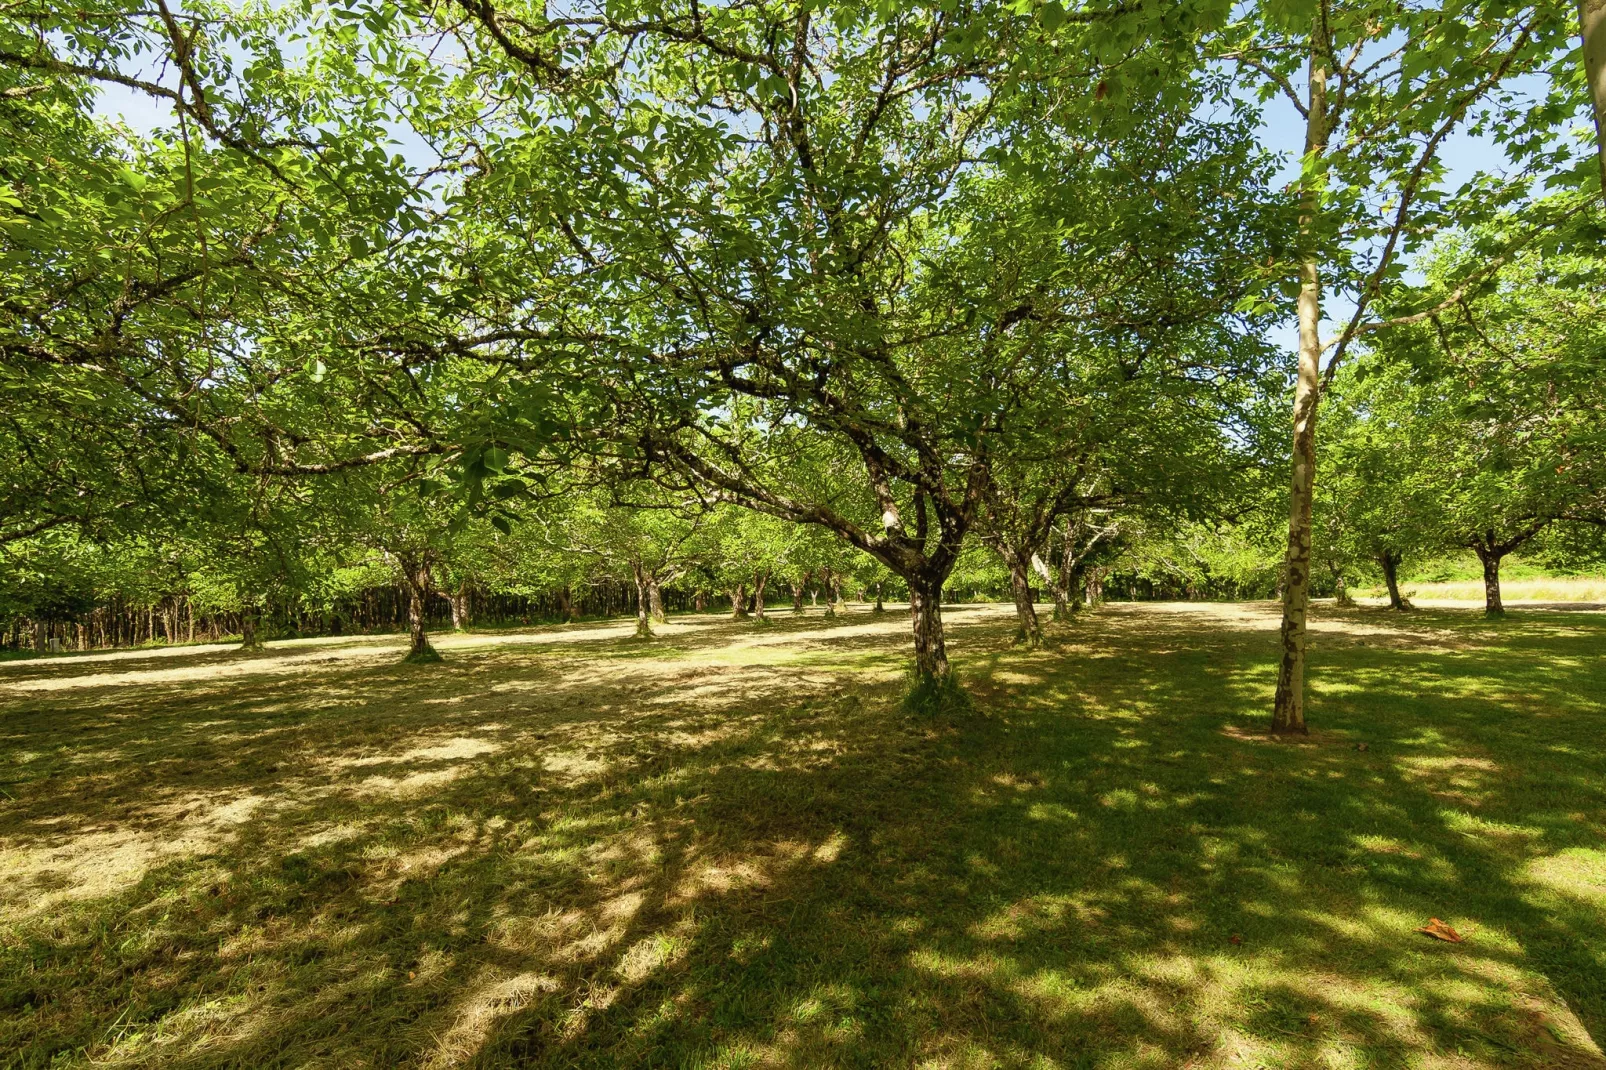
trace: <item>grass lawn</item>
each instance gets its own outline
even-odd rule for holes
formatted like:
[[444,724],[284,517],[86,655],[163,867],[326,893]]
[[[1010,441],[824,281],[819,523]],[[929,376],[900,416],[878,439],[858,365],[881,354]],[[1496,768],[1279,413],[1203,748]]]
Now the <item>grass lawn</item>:
[[[1061,629],[1036,653],[1009,649],[1010,617],[1003,607],[953,607],[949,648],[978,702],[965,720],[914,720],[897,712],[907,640],[903,615],[782,618],[770,626],[683,617],[649,644],[628,639],[629,623],[440,638],[441,666],[401,666],[399,638],[302,641],[247,656],[209,647],[10,662],[0,668],[0,1066],[1065,1067],[1606,1067],[1606,614],[1522,611],[1490,624],[1474,610],[1317,610],[1310,742],[1274,743],[1262,734],[1274,679],[1275,615],[1263,605],[1113,605]],[[1414,933],[1433,916],[1467,936],[1455,944]]]

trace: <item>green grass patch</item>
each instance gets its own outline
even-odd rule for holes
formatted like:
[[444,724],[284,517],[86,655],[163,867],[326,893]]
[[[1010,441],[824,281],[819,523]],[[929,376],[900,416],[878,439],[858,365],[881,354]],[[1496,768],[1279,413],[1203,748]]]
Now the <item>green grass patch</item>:
[[[1471,611],[1316,611],[1309,741],[1273,741],[1264,732],[1275,675],[1276,622],[1264,606],[1112,606],[1048,628],[1042,650],[1011,649],[1012,611],[998,606],[950,613],[949,652],[976,709],[960,717],[913,717],[902,711],[907,621],[853,611],[838,629],[781,614],[770,629],[692,616],[672,618],[662,645],[553,628],[523,640],[444,638],[448,660],[424,674],[396,664],[402,640],[273,646],[255,661],[199,652],[84,663],[52,658],[0,665],[0,1067],[305,1067],[1593,1067],[1606,1029],[1606,675],[1599,670],[1606,616],[1516,611],[1494,623]],[[1457,945],[1413,932],[1435,916],[1467,937]]]

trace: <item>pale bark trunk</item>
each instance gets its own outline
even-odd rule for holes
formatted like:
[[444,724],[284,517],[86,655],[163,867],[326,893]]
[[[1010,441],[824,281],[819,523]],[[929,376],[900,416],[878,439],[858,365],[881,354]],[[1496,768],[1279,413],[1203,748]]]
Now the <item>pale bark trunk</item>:
[[831,576],[831,596],[835,611],[845,613],[847,608],[842,592],[842,584],[840,576],[833,572]]
[[667,614],[665,609],[661,587],[656,577],[648,576],[647,578],[650,616],[653,622],[662,624],[667,622]]
[[1311,43],[1306,148],[1307,177],[1302,188],[1299,227],[1302,252],[1298,304],[1299,352],[1294,409],[1289,531],[1286,554],[1286,581],[1282,599],[1281,654],[1272,722],[1274,733],[1307,733],[1304,700],[1311,543],[1311,516],[1314,490],[1316,421],[1320,389],[1320,355],[1321,286],[1316,238],[1321,186],[1318,170],[1328,135],[1326,109],[1326,29],[1319,12]]
[[804,612],[803,599],[804,589],[801,584],[794,583],[791,587],[793,599],[792,609],[793,615],[799,615]]
[[1606,199],[1606,0],[1579,0],[1578,5],[1584,67],[1592,103],[1597,139],[1597,152],[1602,184],[1603,199]]
[[1072,614],[1068,590],[1058,582],[1040,555],[1034,553],[1031,558],[1032,567],[1043,581],[1045,587],[1049,592],[1054,604],[1052,619],[1056,622],[1070,621]]
[[834,618],[836,614],[834,591],[835,586],[833,573],[828,569],[822,571],[822,581],[826,597],[826,603],[824,615],[827,618]]
[[747,617],[746,600],[746,584],[741,584],[729,589],[728,594],[732,608],[731,619],[735,620]]
[[922,677],[939,679],[947,677],[950,670],[945,648],[941,611],[941,587],[910,582],[910,603],[917,673]]
[[636,616],[636,629],[635,634],[637,638],[652,638],[651,624],[651,610],[650,581],[644,569],[638,565],[633,565],[633,572],[637,593]]
[[879,614],[885,612],[882,581],[876,581],[874,585],[875,595],[875,600],[872,612]]
[[704,611],[707,605],[706,594],[703,590],[698,590],[694,596],[694,610],[700,613]]
[[1389,607],[1394,610],[1403,610],[1405,605],[1399,589],[1398,578],[1399,556],[1391,551],[1383,551],[1378,554],[1377,559],[1384,576],[1389,599]]

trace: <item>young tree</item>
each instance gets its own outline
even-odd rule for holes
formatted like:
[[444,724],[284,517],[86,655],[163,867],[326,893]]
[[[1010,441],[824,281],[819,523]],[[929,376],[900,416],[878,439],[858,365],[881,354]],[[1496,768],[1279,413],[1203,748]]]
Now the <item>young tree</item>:
[[[1447,222],[1485,219],[1526,195],[1533,177],[1555,166],[1539,126],[1567,108],[1535,109],[1527,123],[1508,123],[1515,81],[1552,65],[1570,50],[1571,21],[1560,7],[1472,2],[1384,5],[1317,0],[1304,4],[1262,4],[1221,37],[1223,59],[1234,62],[1265,99],[1284,98],[1304,121],[1296,244],[1298,345],[1280,665],[1272,722],[1274,733],[1305,733],[1305,638],[1309,596],[1317,416],[1320,394],[1357,338],[1390,324],[1371,315],[1373,299],[1401,277],[1405,257]],[[1525,168],[1499,182],[1481,174],[1451,199],[1441,187],[1443,147],[1453,133],[1496,123],[1495,135]],[[1323,284],[1349,301],[1352,311],[1335,339],[1322,341]],[[1470,285],[1498,269],[1508,253],[1492,252],[1461,283]],[[1543,213],[1516,246],[1532,238],[1546,223]]]

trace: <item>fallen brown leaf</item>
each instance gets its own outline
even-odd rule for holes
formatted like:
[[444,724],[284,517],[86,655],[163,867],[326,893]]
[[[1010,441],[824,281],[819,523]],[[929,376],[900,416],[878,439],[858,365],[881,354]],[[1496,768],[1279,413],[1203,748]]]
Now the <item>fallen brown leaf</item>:
[[1425,934],[1440,940],[1457,943],[1464,942],[1464,937],[1453,928],[1437,918],[1430,918],[1427,925],[1416,929],[1416,932]]

